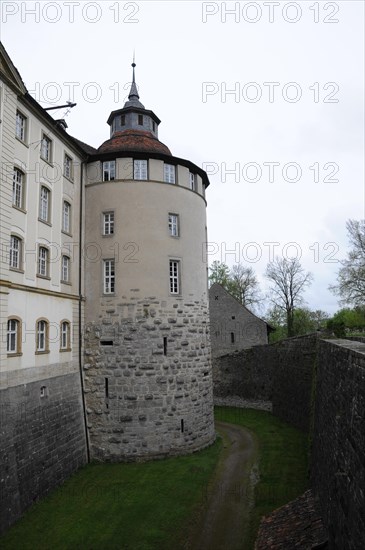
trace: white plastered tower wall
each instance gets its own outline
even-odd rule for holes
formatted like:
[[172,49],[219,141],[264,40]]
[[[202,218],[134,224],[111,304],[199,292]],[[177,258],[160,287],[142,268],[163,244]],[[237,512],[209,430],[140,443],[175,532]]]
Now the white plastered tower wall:
[[[152,124],[158,118],[140,103],[132,84],[129,100],[123,109],[112,114],[108,121],[112,128],[111,139],[100,147],[97,155],[89,161],[85,186],[85,223],[89,254],[85,255],[86,324],[85,331],[85,381],[87,409],[92,459],[104,461],[147,459],[189,453],[211,444],[215,437],[214,429],[207,275],[204,251],[206,236],[206,212],[205,187],[209,183],[205,173],[190,162],[172,156],[168,149],[157,140],[157,127]],[[103,263],[111,258],[115,263],[115,287],[110,294],[105,293]],[[112,235],[103,235],[103,215],[113,211],[114,226]],[[178,262],[178,292],[171,291],[170,261]],[[140,180],[134,173],[134,163],[140,159],[146,161],[148,177]],[[103,162],[115,162],[115,180],[103,181]],[[166,163],[175,166],[175,183],[165,182],[164,167]],[[171,235],[168,219],[171,214],[178,216],[178,235]],[[119,121],[127,119],[128,128],[122,129]],[[133,121],[133,114],[144,116],[138,123]],[[193,172],[195,177],[193,190],[190,178]],[[93,254],[99,258],[94,262]]]

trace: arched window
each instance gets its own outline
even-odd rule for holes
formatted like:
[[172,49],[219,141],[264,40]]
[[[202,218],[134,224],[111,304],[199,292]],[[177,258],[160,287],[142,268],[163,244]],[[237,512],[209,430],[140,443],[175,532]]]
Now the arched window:
[[7,324],[7,353],[10,355],[17,355],[21,354],[21,320],[18,318],[9,318]]
[[70,326],[70,322],[66,320],[62,320],[60,324],[60,351],[70,351],[71,349],[71,337]]
[[39,319],[36,324],[36,353],[49,353],[49,322],[45,319]]
[[10,239],[9,258],[9,267],[15,269],[22,269],[22,239],[14,235],[11,235]]
[[24,173],[20,170],[14,166],[13,179],[13,190],[12,203],[15,207],[20,209],[24,209],[25,197],[25,177]]
[[63,201],[62,220],[62,231],[69,233],[71,232],[71,205],[68,201]]
[[44,277],[48,277],[49,275],[49,251],[47,247],[43,246],[39,246],[38,253],[38,276]]
[[64,255],[62,256],[61,273],[61,278],[62,282],[64,282],[68,283],[70,280],[70,259],[68,256]]

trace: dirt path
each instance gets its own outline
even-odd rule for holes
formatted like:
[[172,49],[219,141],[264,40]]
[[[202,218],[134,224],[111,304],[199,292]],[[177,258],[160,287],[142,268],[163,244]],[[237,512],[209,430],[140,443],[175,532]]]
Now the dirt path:
[[216,476],[207,492],[207,504],[200,523],[194,530],[194,535],[190,540],[188,548],[192,550],[244,550],[244,539],[248,524],[250,510],[253,504],[253,494],[254,486],[258,479],[257,460],[257,443],[251,433],[242,427],[222,422],[216,422],[216,427],[224,442],[224,450]]

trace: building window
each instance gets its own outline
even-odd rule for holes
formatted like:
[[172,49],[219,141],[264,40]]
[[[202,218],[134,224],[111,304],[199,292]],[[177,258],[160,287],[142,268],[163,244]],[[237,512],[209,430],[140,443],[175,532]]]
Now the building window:
[[11,235],[10,239],[9,260],[9,267],[16,269],[21,269],[22,242],[21,239],[15,236]]
[[154,121],[152,121],[152,127],[154,133],[156,129],[156,125]]
[[104,260],[104,271],[103,278],[104,282],[103,286],[104,294],[111,294],[115,292],[115,263],[114,259],[109,259],[111,260]]
[[147,180],[148,178],[148,161],[146,160],[134,160],[134,179],[137,180]]
[[45,277],[49,276],[48,275],[48,253],[49,255],[48,249],[42,246],[39,247],[38,258],[38,275]]
[[40,397],[42,398],[47,396],[47,387],[45,386],[41,386],[40,391]]
[[63,202],[62,219],[62,230],[67,233],[70,233],[71,225],[71,206],[69,202],[65,201]]
[[115,180],[115,160],[111,161],[107,161],[103,162],[103,181],[111,181]]
[[70,332],[70,323],[67,321],[62,321],[60,327],[60,334],[61,338],[60,343],[60,350],[64,351],[68,351],[71,349]]
[[168,164],[164,164],[164,181],[170,183],[174,184],[176,180],[175,173],[175,165]]
[[63,257],[62,255],[61,275],[61,280],[64,282],[69,282],[70,278],[70,259],[69,257],[64,255]]
[[13,195],[12,204],[18,208],[23,208],[24,194],[24,174],[18,169],[14,167],[13,178]]
[[124,126],[126,122],[126,120],[125,115],[121,115],[121,126]]
[[40,212],[39,217],[41,221],[49,222],[50,204],[50,193],[49,189],[44,186],[41,186],[40,195]]
[[230,333],[231,339],[231,343],[234,344],[235,342],[235,333],[233,332]]
[[180,262],[177,260],[170,260],[169,265],[169,271],[170,293],[173,294],[180,294],[180,287],[179,280]]
[[190,188],[191,190],[196,191],[196,174],[189,172],[189,182]]
[[114,234],[114,212],[107,212],[103,213],[103,235],[110,235]]
[[26,128],[27,118],[18,111],[17,110],[16,117],[16,129],[15,134],[18,139],[24,142],[26,138]]
[[144,126],[143,125],[143,115],[139,114],[138,117],[138,125]]
[[41,143],[41,157],[48,162],[51,162],[52,154],[52,141],[45,135],[43,135]]
[[179,216],[176,214],[169,213],[168,218],[168,224],[169,232],[170,236],[177,237],[179,236]]
[[64,163],[64,176],[71,180],[73,179],[73,163],[72,158],[65,154]]
[[7,323],[7,354],[21,354],[21,324],[19,320],[15,319],[9,319]]
[[47,352],[48,350],[48,322],[45,320],[40,320],[37,322],[36,329],[36,351],[39,352]]

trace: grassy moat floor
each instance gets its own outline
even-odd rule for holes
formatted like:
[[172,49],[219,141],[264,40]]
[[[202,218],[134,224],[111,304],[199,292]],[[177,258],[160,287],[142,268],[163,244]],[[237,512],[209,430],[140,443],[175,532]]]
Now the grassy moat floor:
[[[192,455],[139,464],[90,464],[81,469],[64,484],[32,507],[0,540],[0,549],[29,550],[61,549],[74,550],[121,550],[188,549],[186,542],[202,520],[213,479],[219,482],[219,458],[224,456],[221,438],[211,447]],[[247,540],[242,542],[242,550],[252,550],[261,517],[301,494],[307,487],[307,436],[264,411],[226,407],[217,407],[216,420],[243,426],[253,432],[258,442],[258,466],[259,480],[255,487],[254,502],[250,515],[250,524]]]

